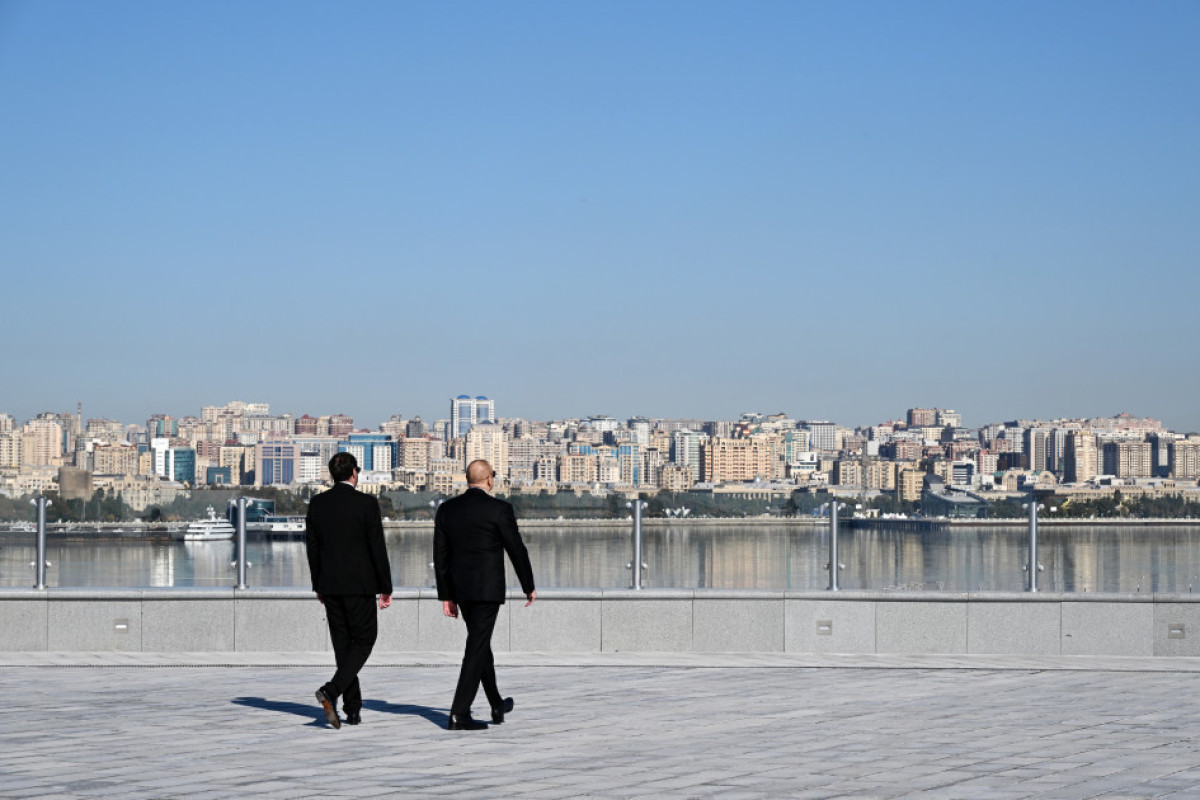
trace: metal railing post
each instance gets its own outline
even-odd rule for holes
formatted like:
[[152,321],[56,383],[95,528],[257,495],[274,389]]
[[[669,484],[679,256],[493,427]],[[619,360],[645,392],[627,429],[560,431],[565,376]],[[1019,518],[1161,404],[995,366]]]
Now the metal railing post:
[[1029,505],[1029,549],[1027,570],[1029,574],[1028,592],[1038,592],[1037,575],[1040,566],[1038,562],[1038,504],[1032,496]]
[[36,498],[37,516],[35,578],[35,589],[46,589],[46,564],[47,508],[51,503],[44,495],[40,495]]
[[839,504],[835,501],[830,503],[829,559],[829,582],[828,591],[840,591],[838,572],[840,568],[838,553],[838,518]]
[[236,506],[237,523],[236,527],[237,535],[237,578],[236,589],[247,589],[247,569],[246,520],[248,499],[244,497],[239,497]]
[[629,566],[632,571],[632,589],[637,590],[642,590],[642,569],[646,566],[643,562],[642,531],[642,510],[646,504],[639,499],[632,501],[633,517],[632,546],[632,560]]

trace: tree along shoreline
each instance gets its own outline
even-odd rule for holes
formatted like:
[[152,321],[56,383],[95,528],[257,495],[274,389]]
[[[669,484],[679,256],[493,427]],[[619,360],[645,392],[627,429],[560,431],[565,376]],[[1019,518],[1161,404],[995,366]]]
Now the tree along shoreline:
[[[233,499],[244,496],[273,502],[275,515],[299,516],[305,513],[309,499],[322,488],[306,488],[296,492],[275,488],[236,487],[225,489],[195,489],[167,504],[151,506],[141,512],[134,512],[117,493],[99,490],[88,500],[64,500],[55,492],[46,493],[52,504],[47,513],[50,522],[140,522],[156,525],[204,519],[210,506],[221,515]],[[710,518],[718,521],[778,519],[807,523],[820,518],[823,510],[835,498],[832,494],[799,492],[775,502],[701,493],[681,492],[640,495],[646,504],[642,519],[687,522]],[[1040,493],[1037,501],[1045,507],[1040,520],[1045,524],[1068,522],[1200,519],[1200,501],[1180,494],[1149,497],[1138,495],[1123,496],[1119,490],[1108,496],[1085,500]],[[568,493],[504,496],[512,503],[520,520],[576,521],[627,520],[631,515],[627,496],[615,493],[603,496]],[[378,496],[383,517],[397,521],[430,522],[442,496],[431,492],[389,491]],[[856,512],[884,515],[879,524],[930,519],[918,517],[919,503],[899,501],[889,494],[868,498],[836,497],[846,508],[842,515],[849,522]],[[955,525],[991,525],[1007,521],[1022,522],[1026,515],[1021,498],[1006,497],[990,503],[980,518],[935,521]],[[0,522],[31,523],[37,516],[30,497],[12,498],[0,496]]]

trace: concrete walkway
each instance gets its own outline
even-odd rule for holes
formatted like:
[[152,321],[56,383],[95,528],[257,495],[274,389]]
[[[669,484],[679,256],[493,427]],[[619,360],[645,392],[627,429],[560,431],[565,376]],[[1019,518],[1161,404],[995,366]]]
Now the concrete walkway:
[[[0,737],[0,797],[265,798],[471,797],[978,798],[1200,797],[1200,659],[642,654],[498,654],[501,689],[517,701],[507,723],[482,732],[448,732],[444,726],[458,661],[453,654],[380,655],[365,669],[363,725],[328,729],[311,694],[332,672],[329,654],[245,654],[4,653],[0,655],[0,689],[5,702]],[[482,694],[474,710],[487,716]]]

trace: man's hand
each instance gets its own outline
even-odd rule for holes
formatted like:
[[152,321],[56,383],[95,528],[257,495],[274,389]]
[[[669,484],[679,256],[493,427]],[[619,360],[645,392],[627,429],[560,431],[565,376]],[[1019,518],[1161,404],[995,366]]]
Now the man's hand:
[[457,618],[458,616],[458,605],[453,601],[443,601],[443,610],[444,616],[448,617]]
[[392,602],[392,594],[380,594],[378,601],[378,606],[380,610],[388,608]]
[[527,595],[527,602],[524,607],[530,607],[535,601],[537,597],[537,593],[536,590]]

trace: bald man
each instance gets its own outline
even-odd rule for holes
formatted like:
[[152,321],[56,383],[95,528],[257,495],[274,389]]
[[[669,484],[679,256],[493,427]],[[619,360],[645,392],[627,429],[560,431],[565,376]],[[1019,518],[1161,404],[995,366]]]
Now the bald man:
[[471,708],[481,682],[491,708],[492,723],[500,725],[515,703],[512,698],[502,698],[497,687],[493,655],[490,642],[500,606],[505,602],[506,588],[504,555],[507,551],[530,607],[536,598],[533,574],[526,548],[519,533],[512,504],[490,495],[494,488],[495,472],[486,460],[474,460],[467,467],[468,488],[464,493],[441,504],[435,518],[434,557],[438,596],[445,616],[457,618],[460,612],[467,627],[467,637],[463,660],[447,727],[451,730],[479,730],[488,728],[485,723],[472,719]]

